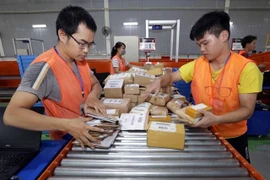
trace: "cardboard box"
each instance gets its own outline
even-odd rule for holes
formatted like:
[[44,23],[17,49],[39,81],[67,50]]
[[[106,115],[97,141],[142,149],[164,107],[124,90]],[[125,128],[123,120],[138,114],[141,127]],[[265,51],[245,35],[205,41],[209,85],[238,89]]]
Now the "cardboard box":
[[154,68],[162,68],[160,69],[164,68],[164,64],[163,63],[157,62],[154,66]]
[[118,117],[120,117],[120,110],[118,109],[106,109],[107,115]]
[[167,107],[162,107],[153,105],[150,110],[150,114],[153,115],[160,115],[167,116],[168,115],[168,111]]
[[204,115],[197,110],[199,110],[212,111],[212,107],[210,107],[202,103],[199,104],[195,105],[194,105],[187,107],[185,113],[189,116],[194,119],[199,118],[200,118]]
[[165,106],[168,101],[170,101],[171,98],[169,94],[160,93],[156,96],[153,95],[155,94],[150,94],[150,96],[145,100],[148,102],[152,103],[154,105],[161,106]]
[[128,113],[130,111],[131,107],[131,100],[129,99],[115,99],[107,98],[103,98],[102,101],[106,108],[107,109],[119,109],[120,113],[120,115],[123,113]]
[[131,108],[133,108],[137,106],[137,102],[135,103],[132,102],[131,104]]
[[131,99],[131,103],[137,103],[138,101],[138,95],[129,95],[125,94],[124,93],[123,98],[127,98]]
[[106,98],[122,98],[123,96],[123,90],[124,80],[122,79],[117,79],[113,80],[108,80],[104,88],[104,94]]
[[160,67],[156,67],[158,68],[154,68],[146,71],[146,74],[154,75],[155,76],[159,76],[163,74],[162,68]]
[[138,67],[133,66],[127,71],[132,73],[141,72],[145,73],[145,72],[148,70],[144,69],[144,67],[140,67],[136,66]]
[[136,95],[140,94],[140,89],[139,84],[127,84],[126,86],[125,84],[124,91],[125,89],[125,94],[130,95]]
[[148,127],[149,112],[151,107],[151,103],[145,102],[140,104],[139,104],[133,108],[131,109],[130,113],[133,113],[143,115],[143,116],[145,120],[144,128],[147,129]]
[[139,72],[137,72],[136,74],[135,72],[134,84],[138,84],[142,86],[146,86],[149,85],[155,80],[155,76]]
[[189,105],[187,101],[180,99],[173,98],[173,99],[168,102],[166,106],[167,106],[168,109],[175,113],[176,113],[176,110],[179,109],[186,107]]
[[180,94],[175,94],[171,96],[173,97],[171,98],[178,99],[179,99],[183,101],[186,101],[186,97]]
[[152,147],[158,147],[176,149],[180,149],[180,150],[184,149],[185,141],[185,129],[183,124],[179,124],[167,123],[151,121],[149,127],[147,134],[147,146]]
[[124,84],[133,84],[133,75],[130,73],[117,73],[119,74],[109,75],[104,81],[105,85],[106,84],[108,80],[122,79],[124,80]]
[[164,122],[171,123],[171,116],[161,115],[150,115],[149,118],[149,122],[152,121],[160,122]]
[[138,96],[138,104],[144,103],[145,101],[144,94],[142,94]]
[[154,64],[153,66],[152,62],[146,62],[144,65],[144,69],[149,70],[154,68]]
[[160,89],[160,93],[171,94],[172,94],[172,91],[171,86],[168,86]]
[[135,107],[131,109],[130,113],[136,113],[145,114],[149,114],[150,109],[151,107],[151,103],[145,102],[140,104],[139,104]]

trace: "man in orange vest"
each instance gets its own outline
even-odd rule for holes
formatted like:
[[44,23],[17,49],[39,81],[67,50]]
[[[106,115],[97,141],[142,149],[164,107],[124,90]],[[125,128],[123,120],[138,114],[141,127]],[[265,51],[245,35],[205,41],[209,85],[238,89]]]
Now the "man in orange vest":
[[[89,47],[94,44],[94,35],[96,31],[96,24],[93,18],[87,11],[80,7],[74,6],[69,6],[61,10],[56,21],[56,30],[58,38],[58,42],[56,46],[38,56],[27,69],[17,90],[13,96],[8,106],[4,115],[4,124],[14,126],[21,128],[40,131],[49,130],[52,139],[60,139],[67,133],[71,134],[81,145],[83,149],[85,144],[93,148],[92,142],[98,142],[98,140],[92,137],[88,131],[94,131],[103,132],[103,129],[91,127],[84,123],[91,119],[82,117],[81,109],[87,110],[90,107],[101,113],[105,113],[105,107],[98,99],[102,89],[98,81],[90,70],[85,58],[87,55]],[[38,114],[30,109],[38,100],[42,100],[47,116]]]
[[227,139],[230,144],[249,162],[247,135],[247,119],[252,115],[256,101],[257,93],[262,90],[262,76],[259,70],[255,64],[249,60],[238,54],[231,52],[229,48],[228,40],[230,36],[230,19],[227,13],[215,11],[203,15],[194,25],[190,33],[190,39],[195,40],[200,49],[202,56],[196,60],[186,64],[181,67],[178,72],[167,74],[156,80],[148,87],[146,97],[151,92],[158,93],[161,87],[165,87],[173,82],[181,80],[188,82],[192,81],[191,87],[194,100],[196,104],[203,103],[213,108],[213,112],[201,111],[204,116],[194,127],[200,127],[205,128],[213,126],[217,129],[220,135]]

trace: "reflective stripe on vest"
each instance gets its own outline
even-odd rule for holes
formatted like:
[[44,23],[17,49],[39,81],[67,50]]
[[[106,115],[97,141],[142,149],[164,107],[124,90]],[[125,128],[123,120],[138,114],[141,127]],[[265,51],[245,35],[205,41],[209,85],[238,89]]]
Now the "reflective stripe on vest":
[[[39,62],[44,62],[48,63],[54,74],[59,85],[62,97],[61,102],[56,102],[50,99],[44,98],[42,102],[45,108],[47,116],[50,116],[60,118],[69,118],[67,119],[78,118],[80,115],[80,106],[82,102],[86,101],[87,97],[91,90],[91,86],[90,69],[86,61],[76,61],[78,66],[79,71],[83,82],[84,88],[84,97],[82,97],[82,93],[79,79],[72,71],[71,67],[60,58],[57,54],[53,48],[38,56],[32,63],[33,64]],[[66,132],[56,131],[51,131],[50,134],[52,139],[61,139]]]

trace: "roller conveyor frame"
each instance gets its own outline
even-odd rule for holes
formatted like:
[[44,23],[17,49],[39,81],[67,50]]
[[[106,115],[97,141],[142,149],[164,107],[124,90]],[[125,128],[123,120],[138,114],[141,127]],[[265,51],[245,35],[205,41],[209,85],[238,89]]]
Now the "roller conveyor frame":
[[[37,180],[44,180],[49,178],[49,180],[74,180],[97,179],[128,179],[198,179],[233,179],[237,180],[252,179],[265,179],[221,136],[213,127],[210,131],[200,132],[195,129],[194,133],[186,128],[186,136],[185,149],[181,151],[173,149],[155,148],[148,148],[146,145],[146,132],[120,132],[113,146],[109,149],[97,149],[93,151],[89,148],[84,151],[71,140],[62,150],[54,160],[41,175]],[[203,174],[208,174],[204,177],[200,176]],[[215,166],[222,167],[217,169]],[[227,171],[223,171],[225,167]],[[162,161],[164,157],[166,160]],[[135,153],[139,151],[141,153]]]

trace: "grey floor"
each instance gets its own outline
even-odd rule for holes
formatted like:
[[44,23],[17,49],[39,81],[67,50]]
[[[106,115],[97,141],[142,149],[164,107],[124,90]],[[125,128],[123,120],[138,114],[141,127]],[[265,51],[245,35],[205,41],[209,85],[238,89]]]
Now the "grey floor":
[[261,144],[263,145],[259,145],[254,148],[250,149],[250,152],[251,164],[266,180],[270,180],[270,144],[264,144],[266,145]]

